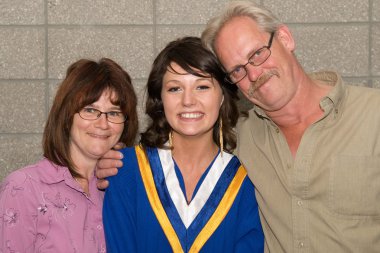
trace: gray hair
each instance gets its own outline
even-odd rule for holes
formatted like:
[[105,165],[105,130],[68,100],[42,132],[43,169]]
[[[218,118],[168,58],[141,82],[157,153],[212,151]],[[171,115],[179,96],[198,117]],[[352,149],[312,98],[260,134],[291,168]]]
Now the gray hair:
[[281,24],[282,24],[276,16],[268,10],[252,2],[246,1],[231,1],[226,7],[222,13],[215,17],[210,20],[207,25],[205,29],[202,33],[201,37],[203,45],[210,50],[215,54],[214,42],[217,35],[224,25],[229,21],[235,17],[246,16],[253,19],[258,25],[261,30],[271,33],[276,31]]

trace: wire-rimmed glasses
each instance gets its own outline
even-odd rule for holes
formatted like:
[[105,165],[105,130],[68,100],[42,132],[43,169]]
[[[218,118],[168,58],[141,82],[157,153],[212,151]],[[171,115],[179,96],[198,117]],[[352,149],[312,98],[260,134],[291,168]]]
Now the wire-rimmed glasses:
[[106,115],[107,122],[108,121],[112,123],[119,124],[123,123],[127,120],[127,116],[123,114],[123,113],[119,111],[115,111],[103,112],[97,109],[89,107],[85,107],[78,112],[80,117],[83,119],[88,120],[95,120],[99,118],[102,114]]
[[247,76],[247,71],[246,67],[249,63],[253,66],[258,66],[262,64],[268,59],[271,54],[271,50],[270,50],[275,32],[272,32],[267,46],[264,46],[255,51],[249,58],[247,63],[243,65],[240,65],[236,67],[231,71],[226,74],[227,75],[225,79],[225,81],[226,81],[232,84],[235,84],[239,82]]

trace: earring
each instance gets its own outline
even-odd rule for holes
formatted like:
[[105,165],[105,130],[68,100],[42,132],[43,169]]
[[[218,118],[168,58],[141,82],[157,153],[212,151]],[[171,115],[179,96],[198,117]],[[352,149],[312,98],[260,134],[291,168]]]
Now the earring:
[[220,150],[222,156],[223,150],[223,129],[222,124],[223,126],[222,118],[220,118],[219,127],[219,136]]
[[173,140],[172,131],[170,131],[169,134],[169,148],[172,149],[173,149]]

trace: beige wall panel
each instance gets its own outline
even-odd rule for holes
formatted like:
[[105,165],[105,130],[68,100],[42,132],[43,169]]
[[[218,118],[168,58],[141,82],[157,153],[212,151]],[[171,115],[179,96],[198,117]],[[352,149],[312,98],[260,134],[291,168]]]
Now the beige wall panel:
[[0,117],[1,121],[0,128],[0,133],[42,133],[45,121],[45,83],[36,81],[23,82],[15,81],[0,81]]
[[36,79],[44,78],[46,74],[45,71],[45,32],[43,28],[35,27],[0,27],[0,79],[23,79],[27,78]]
[[8,136],[4,136],[0,135],[0,180],[1,180],[12,171],[30,164],[34,163],[40,159],[41,159],[42,155],[41,141],[42,137],[41,135],[22,135],[16,136],[12,135]]
[[124,1],[116,0],[68,0],[63,1],[61,0],[48,0],[48,20],[50,24],[130,24],[153,24],[153,1],[145,0],[122,0]]
[[314,25],[312,26],[299,26],[291,28],[297,43],[295,52],[301,62],[307,71],[314,71],[322,69],[329,69],[337,71],[343,75],[353,77],[369,75],[369,65],[368,61],[369,53],[369,34],[367,25],[338,25],[336,26]]
[[368,21],[368,13],[369,5],[368,1],[348,0],[317,0],[319,1],[311,0],[294,1],[274,0],[265,0],[264,5],[270,9],[274,13],[281,18],[283,22],[290,23],[298,22],[303,23],[347,22],[354,21]]
[[152,29],[143,27],[113,27],[109,28],[101,27],[84,27],[76,28],[53,28],[49,29],[49,77],[56,79],[63,79],[66,70],[69,65],[80,58],[89,58],[97,60],[104,56],[112,59],[122,66],[130,74],[132,78],[141,78],[146,76],[153,58],[153,52]]
[[0,0],[0,24],[2,25],[7,24],[5,25],[14,24],[21,25],[25,24],[30,25],[43,24],[45,19],[44,16],[44,0],[31,0],[27,1],[23,0]]

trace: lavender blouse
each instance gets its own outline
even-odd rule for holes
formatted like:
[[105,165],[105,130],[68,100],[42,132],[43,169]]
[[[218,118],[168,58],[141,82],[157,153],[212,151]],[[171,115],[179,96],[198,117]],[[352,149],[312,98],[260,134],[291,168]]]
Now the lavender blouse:
[[79,184],[75,181],[66,167],[57,166],[45,158],[37,163],[11,173],[0,185],[0,252],[22,252],[87,253],[106,252],[102,219],[103,192],[99,191],[96,186],[96,177],[92,178],[89,185],[89,197],[84,193]]

